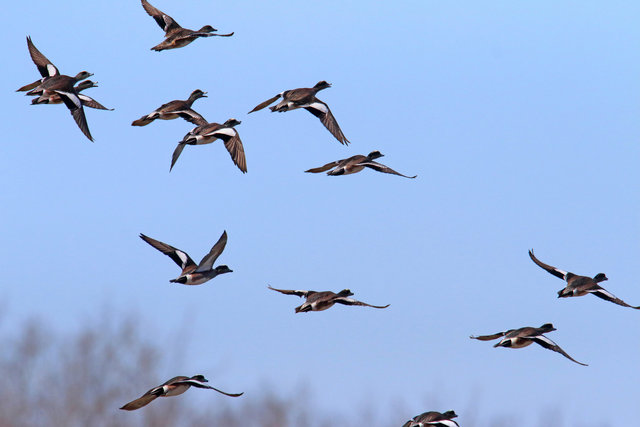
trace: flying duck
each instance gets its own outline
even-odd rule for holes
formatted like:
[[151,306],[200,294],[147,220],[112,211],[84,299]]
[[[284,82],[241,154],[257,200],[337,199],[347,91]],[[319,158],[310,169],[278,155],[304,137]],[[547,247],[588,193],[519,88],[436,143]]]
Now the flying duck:
[[235,33],[223,34],[213,34],[218,30],[209,25],[205,25],[199,30],[195,31],[181,27],[173,18],[154,7],[147,0],[141,0],[144,9],[158,24],[165,32],[165,40],[159,44],[151,48],[151,50],[159,51],[183,47],[189,44],[199,37],[207,37],[216,36],[229,37]]
[[349,289],[345,289],[336,294],[336,293],[329,291],[318,292],[310,290],[309,291],[301,290],[286,290],[278,289],[268,286],[269,289],[288,295],[294,295],[303,297],[307,300],[303,304],[295,308],[295,312],[322,311],[330,308],[336,303],[347,305],[366,306],[381,309],[386,308],[390,305],[381,306],[372,305],[347,297],[354,295]]
[[183,393],[192,386],[198,388],[214,390],[227,396],[236,397],[243,395],[243,393],[234,394],[225,392],[204,383],[209,381],[202,375],[196,375],[192,377],[177,376],[167,381],[161,385],[153,388],[148,391],[139,398],[132,401],[124,405],[120,409],[129,411],[136,410],[150,403],[158,397],[167,397],[179,395]]
[[592,278],[587,276],[582,276],[576,275],[570,272],[563,271],[555,267],[545,264],[536,258],[531,248],[529,255],[533,262],[551,274],[567,282],[567,286],[558,292],[558,298],[575,297],[591,294],[603,299],[625,307],[640,309],[640,306],[632,306],[618,298],[597,284],[608,279],[604,273],[599,273]]
[[17,91],[28,90],[27,95],[35,95],[48,97],[55,94],[59,95],[62,100],[70,111],[74,119],[81,130],[89,140],[93,141],[86,120],[81,100],[73,86],[78,82],[92,76],[90,72],[83,71],[72,77],[60,74],[58,70],[34,45],[30,37],[27,37],[28,48],[33,61],[43,77],[41,80],[22,87]]
[[233,272],[227,265],[220,265],[215,268],[212,268],[215,261],[223,251],[227,242],[227,234],[225,230],[217,242],[213,247],[208,254],[203,257],[197,266],[187,253],[172,246],[149,237],[143,234],[139,234],[141,238],[150,245],[171,258],[182,270],[180,276],[175,279],[170,280],[171,283],[178,283],[186,285],[199,285],[204,283],[221,274]]
[[202,97],[206,97],[206,93],[199,89],[197,89],[192,92],[187,100],[174,100],[164,104],[152,112],[132,122],[132,126],[145,126],[156,119],[171,120],[180,117],[192,123],[197,124],[196,121],[205,119],[191,108],[194,101]]
[[451,419],[458,417],[457,415],[452,409],[443,413],[435,411],[428,411],[416,416],[412,419],[406,422],[402,427],[424,427],[428,426],[445,427],[459,427],[459,424]]
[[[74,88],[83,105],[91,108],[112,111],[114,110],[107,108],[89,96],[79,93],[87,88],[98,87],[97,83],[90,80],[84,80],[76,85]],[[32,100],[32,105],[45,104],[59,104],[63,102],[61,97],[56,92],[48,95],[41,95],[33,99]]]
[[204,118],[195,121],[199,126],[191,130],[178,144],[172,156],[170,171],[171,171],[183,150],[186,145],[199,145],[208,144],[218,139],[222,140],[234,163],[243,173],[247,172],[246,160],[243,145],[238,133],[234,128],[242,122],[233,118],[229,119],[223,124],[213,123],[208,123]]
[[357,155],[344,159],[331,162],[321,167],[311,169],[304,171],[311,173],[320,173],[328,170],[327,175],[333,176],[353,174],[361,171],[366,167],[368,167],[379,172],[393,174],[408,178],[416,178],[417,175],[412,176],[408,176],[401,174],[386,166],[374,161],[376,159],[385,156],[376,150],[370,153],[366,156],[362,155]]
[[577,361],[570,356],[555,343],[542,334],[557,330],[551,323],[547,323],[538,328],[530,327],[525,327],[513,330],[513,329],[486,336],[470,336],[470,338],[485,341],[492,340],[503,337],[494,347],[520,348],[525,347],[534,342],[545,348],[559,353],[576,363],[585,366],[589,366]]
[[248,113],[258,111],[273,103],[281,97],[284,98],[277,105],[270,107],[272,112],[283,112],[300,108],[304,108],[318,118],[322,123],[340,143],[347,145],[349,142],[342,132],[337,122],[331,112],[327,104],[316,98],[316,94],[321,90],[331,87],[331,85],[325,81],[320,81],[312,88],[301,88],[285,91],[258,105]]

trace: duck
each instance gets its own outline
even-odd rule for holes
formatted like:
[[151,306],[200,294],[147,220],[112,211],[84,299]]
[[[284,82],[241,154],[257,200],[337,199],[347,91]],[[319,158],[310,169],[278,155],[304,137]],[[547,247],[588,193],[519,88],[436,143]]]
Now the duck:
[[171,120],[180,117],[192,123],[196,124],[196,121],[205,119],[203,117],[191,108],[193,103],[200,98],[207,97],[205,92],[199,89],[195,89],[190,95],[187,100],[174,100],[164,104],[152,112],[132,122],[131,126],[145,126],[157,119],[166,120]]
[[567,282],[567,286],[558,292],[558,298],[577,297],[591,294],[605,300],[621,306],[640,310],[640,306],[633,306],[628,304],[603,288],[598,284],[608,279],[604,273],[599,273],[592,278],[587,276],[577,275],[573,273],[561,270],[555,267],[546,264],[537,259],[534,254],[533,249],[528,253],[532,261],[547,272]]
[[443,413],[435,411],[428,411],[416,416],[404,424],[403,427],[424,427],[428,426],[445,427],[459,427],[458,422],[451,420],[458,416],[452,409]]
[[60,75],[58,68],[37,49],[33,43],[31,37],[27,35],[27,43],[29,52],[32,59],[42,77],[42,78],[24,86],[16,90],[18,92],[29,91],[39,86],[45,79]]
[[162,384],[149,390],[140,397],[122,406],[120,409],[130,411],[139,409],[149,404],[158,397],[167,397],[180,395],[186,391],[192,386],[197,388],[214,390],[229,397],[237,397],[241,396],[245,393],[228,393],[213,387],[205,383],[209,381],[202,375],[195,375],[191,377],[181,376],[174,377]]
[[379,172],[398,175],[403,177],[412,179],[417,177],[417,175],[411,176],[407,176],[397,172],[390,168],[374,161],[375,159],[385,156],[376,150],[371,152],[367,156],[361,155],[357,155],[344,159],[331,162],[323,166],[306,170],[307,173],[317,173],[324,172],[328,170],[327,175],[334,176],[353,174],[361,171],[367,167]]
[[288,295],[295,295],[307,299],[303,304],[295,308],[295,313],[314,311],[323,311],[328,309],[336,303],[347,305],[364,306],[381,309],[387,308],[390,304],[383,306],[378,306],[365,303],[347,297],[354,295],[349,289],[344,289],[337,293],[326,291],[319,292],[311,290],[286,290],[274,288],[268,285],[269,289]]
[[27,37],[27,43],[29,51],[33,61],[43,77],[41,80],[22,87],[17,91],[28,90],[27,95],[35,95],[48,97],[57,94],[65,104],[69,110],[78,126],[85,136],[92,142],[93,138],[90,133],[84,112],[82,102],[77,93],[74,87],[77,82],[84,80],[93,75],[93,74],[86,71],[82,71],[73,77],[60,74],[58,70],[34,45],[30,37]]
[[247,168],[246,159],[243,145],[238,133],[234,127],[242,123],[241,121],[231,118],[222,124],[214,123],[209,123],[204,119],[194,121],[199,125],[186,134],[182,141],[179,142],[172,156],[170,171],[172,170],[180,155],[186,145],[198,145],[209,144],[217,139],[221,139],[230,155],[232,160],[242,173],[247,173]]
[[[89,96],[79,93],[87,88],[98,87],[97,83],[90,80],[84,80],[76,85],[74,88],[83,105],[91,108],[112,111],[114,110],[107,108]],[[61,97],[56,92],[48,95],[42,95],[32,99],[32,105],[47,104],[59,104],[63,102]]]
[[209,253],[203,257],[197,266],[187,253],[172,246],[147,236],[141,233],[140,238],[156,249],[168,256],[182,269],[181,273],[177,278],[169,280],[172,283],[177,283],[187,285],[200,285],[210,280],[219,275],[234,272],[226,265],[220,265],[212,269],[214,263],[223,251],[227,242],[227,234],[225,229],[219,239],[211,249]]
[[284,112],[300,108],[304,108],[319,119],[325,127],[338,141],[344,145],[348,145],[350,141],[345,137],[327,104],[317,98],[316,94],[322,90],[332,86],[325,81],[320,81],[312,88],[301,88],[284,91],[253,108],[248,114],[263,109],[280,98],[283,99],[276,105],[269,108],[273,112]]
[[213,36],[228,37],[233,36],[233,32],[226,34],[213,34],[218,30],[209,25],[205,25],[199,30],[195,31],[181,27],[174,19],[153,6],[146,0],[140,0],[144,9],[158,24],[165,32],[165,40],[150,49],[158,52],[159,51],[184,47],[200,37],[209,37]]
[[471,339],[475,339],[483,341],[493,340],[498,338],[503,337],[494,347],[521,348],[525,347],[535,342],[545,348],[559,353],[574,362],[583,366],[588,366],[588,365],[577,361],[570,356],[554,342],[542,334],[557,330],[551,323],[544,323],[540,328],[530,327],[524,327],[517,329],[511,329],[504,332],[499,332],[491,335],[479,336],[470,336]]

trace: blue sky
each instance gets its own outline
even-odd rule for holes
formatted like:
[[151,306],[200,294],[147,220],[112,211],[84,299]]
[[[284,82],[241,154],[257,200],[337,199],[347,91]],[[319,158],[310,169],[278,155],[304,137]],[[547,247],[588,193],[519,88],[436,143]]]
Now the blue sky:
[[[631,304],[640,305],[637,259],[640,248],[638,181],[640,66],[638,57],[640,4],[632,2],[432,2],[326,2],[310,5],[295,2],[151,2],[189,29],[208,24],[234,37],[201,39],[184,48],[159,53],[148,50],[162,40],[162,32],[137,2],[65,2],[8,3],[2,87],[5,143],[0,163],[3,178],[0,265],[5,272],[2,289],[9,323],[36,315],[61,331],[68,331],[107,306],[117,316],[135,312],[158,341],[182,330],[191,340],[187,357],[166,369],[167,376],[205,372],[221,389],[258,394],[264,380],[285,391],[308,382],[318,408],[349,413],[366,402],[382,406],[402,400],[408,413],[382,415],[401,422],[422,411],[455,409],[465,426],[465,411],[474,412],[479,425],[499,413],[515,416],[521,426],[535,426],[546,411],[560,411],[563,426],[604,426],[614,413],[622,426],[638,418],[640,313],[591,297],[557,300],[564,283],[535,266],[526,255],[531,247],[542,261],[579,274],[607,273],[606,289]],[[14,89],[39,77],[26,49],[26,35],[65,75],[88,69],[100,86],[85,92],[115,111],[86,110],[95,143],[87,141],[63,106],[34,106]],[[249,174],[241,175],[220,143],[186,148],[171,174],[168,167],[175,144],[194,126],[181,120],[159,121],[140,129],[129,123],[171,99],[185,99],[196,87],[209,93],[193,107],[210,121],[242,120],[237,128],[245,147]],[[235,271],[196,288],[168,284],[179,272],[172,262],[138,238],[139,232],[181,248],[199,261],[225,229],[230,237],[220,260]],[[323,79],[334,85],[320,94],[353,144],[343,147],[307,111],[246,113],[257,104],[283,90],[313,85]],[[558,328],[548,336],[588,368],[536,346],[520,350],[497,349],[467,337],[550,321]],[[392,306],[385,310],[337,306],[323,313],[293,314],[301,300],[267,290],[267,283],[279,288],[329,290],[351,289],[359,300]],[[416,180],[367,172],[345,177],[304,174],[305,169],[376,149],[385,154],[382,162]]]

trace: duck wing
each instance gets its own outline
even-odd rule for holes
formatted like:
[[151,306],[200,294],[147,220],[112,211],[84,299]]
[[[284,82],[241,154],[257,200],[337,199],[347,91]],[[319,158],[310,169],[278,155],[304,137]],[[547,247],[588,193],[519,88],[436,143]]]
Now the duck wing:
[[135,410],[147,405],[158,397],[158,395],[150,394],[152,393],[148,392],[141,397],[130,402],[126,404],[119,409],[126,410],[130,411]]
[[622,300],[616,297],[605,289],[597,285],[586,291],[600,298],[618,305],[635,309],[640,309],[640,306],[633,306],[628,304]]
[[282,93],[281,93],[263,102],[252,109],[248,114],[252,113],[253,112],[258,111],[266,107],[274,102],[279,99],[282,95]]
[[216,391],[227,396],[234,397],[239,397],[245,393],[228,393],[213,387],[207,384],[202,382],[195,379],[190,378],[180,381],[175,382],[172,384],[183,384],[193,386],[197,388],[207,389],[211,389]]
[[31,39],[30,36],[27,36],[27,43],[29,52],[32,59],[39,71],[43,78],[52,77],[60,74],[56,66],[49,60],[36,48]]
[[187,253],[183,251],[172,246],[149,237],[141,233],[140,238],[159,251],[168,256],[184,271],[187,267],[191,266],[195,266],[195,262],[191,259]]
[[529,250],[529,255],[533,262],[537,264],[540,267],[545,270],[549,273],[561,279],[565,280],[568,273],[557,268],[546,264],[537,259],[534,254],[533,249]]
[[538,335],[540,336],[524,337],[530,339],[545,348],[559,353],[572,361],[576,363],[584,366],[588,366],[588,365],[577,361],[570,356],[563,350],[554,342],[545,336],[543,335]]
[[85,136],[91,141],[94,141],[90,133],[82,105],[82,102],[75,90],[71,89],[70,91],[54,90],[60,97],[70,111],[76,123]]
[[342,132],[336,120],[332,114],[327,104],[316,99],[313,103],[309,104],[305,109],[315,116],[318,117],[327,130],[341,143],[345,145],[349,145],[349,142]]
[[336,161],[328,163],[323,166],[307,170],[304,172],[313,173],[320,173],[326,171],[335,167],[339,165],[341,161],[340,159],[340,161]]
[[504,331],[506,332],[499,332],[494,334],[481,336],[475,336],[471,335],[469,338],[478,340],[485,341],[493,340],[506,335],[508,331]]
[[210,271],[214,263],[223,251],[226,245],[227,241],[227,234],[224,230],[221,236],[211,249],[209,253],[203,257],[195,271],[196,272]]
[[105,107],[101,104],[92,98],[86,95],[81,94],[77,94],[80,99],[83,105],[91,108],[103,110],[113,111],[113,109],[110,109]]
[[172,112],[178,115],[185,120],[195,125],[200,126],[208,123],[205,118],[194,110],[190,108],[185,108],[187,109],[176,110]]
[[179,142],[177,146],[172,155],[170,170],[171,171],[177,161],[183,150],[186,145],[185,143]]
[[182,28],[174,19],[153,6],[146,0],[141,0],[142,5],[145,10],[150,16],[154,18],[158,25],[167,33],[172,30]]
[[222,128],[217,130],[211,134],[217,138],[223,140],[225,147],[229,153],[234,163],[243,173],[247,172],[246,158],[242,142],[237,131],[233,128],[229,127],[227,128]]
[[397,172],[385,165],[376,162],[371,160],[369,160],[357,164],[357,166],[364,166],[375,170],[379,172],[398,175],[403,177],[412,179],[417,177],[417,175],[411,176],[407,176]]
[[295,295],[297,296],[306,298],[309,293],[314,291],[296,290],[288,290],[278,289],[274,288],[269,285],[268,284],[268,288],[275,291],[288,295]]
[[386,308],[390,306],[390,304],[389,304],[383,306],[379,306],[373,305],[356,300],[351,298],[345,297],[339,297],[334,299],[334,303],[339,303],[344,305],[355,306],[364,306],[381,309]]

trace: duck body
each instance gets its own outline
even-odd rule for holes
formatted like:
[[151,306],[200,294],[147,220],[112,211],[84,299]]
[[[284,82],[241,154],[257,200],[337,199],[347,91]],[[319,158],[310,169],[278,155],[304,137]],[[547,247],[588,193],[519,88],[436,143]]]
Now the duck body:
[[511,329],[504,332],[499,332],[494,334],[482,336],[470,336],[470,338],[485,341],[501,338],[499,342],[494,345],[494,347],[517,348],[523,348],[535,343],[545,348],[559,353],[568,359],[580,365],[588,366],[574,359],[554,342],[543,334],[557,330],[551,323],[546,323],[538,328],[532,327],[524,327],[516,329]]
[[184,47],[198,38],[216,36],[229,37],[235,33],[223,34],[215,34],[216,29],[209,25],[205,25],[199,30],[192,30],[181,27],[173,18],[153,6],[146,0],[141,0],[142,5],[145,10],[157,23],[165,32],[165,39],[150,50],[159,51]]
[[410,179],[416,178],[417,175],[409,176],[399,173],[385,165],[384,165],[373,160],[385,156],[376,150],[370,153],[366,156],[362,155],[357,155],[344,159],[328,163],[323,166],[316,168],[314,168],[304,171],[310,173],[318,173],[327,171],[327,175],[332,176],[336,176],[353,174],[369,168],[379,172],[398,175]]
[[206,96],[206,92],[197,89],[192,92],[187,100],[174,100],[164,104],[152,112],[132,122],[132,126],[145,126],[157,119],[166,120],[172,120],[180,117],[192,123],[196,124],[200,121],[204,121],[203,117],[192,109],[193,102],[198,99]]
[[295,290],[290,290],[278,289],[268,286],[269,289],[288,295],[295,295],[305,298],[305,302],[301,305],[295,308],[295,313],[314,311],[323,311],[330,308],[337,303],[345,305],[351,305],[364,306],[381,309],[388,307],[390,305],[380,306],[373,305],[349,298],[353,294],[348,288],[336,293],[329,291]]
[[559,298],[579,297],[584,295],[591,294],[605,300],[621,306],[640,310],[640,306],[633,306],[620,299],[599,285],[599,283],[609,280],[604,273],[599,273],[593,277],[579,275],[569,272],[561,270],[556,267],[544,263],[535,257],[532,248],[529,252],[529,256],[534,263],[549,273],[557,277],[566,281],[566,286],[557,292]]
[[150,403],[158,397],[170,397],[179,395],[184,393],[192,386],[197,388],[214,390],[227,396],[234,397],[239,397],[244,393],[228,393],[213,387],[207,384],[208,380],[202,375],[196,375],[192,377],[178,376],[172,378],[161,385],[153,388],[149,390],[139,398],[132,401],[124,405],[120,409],[129,411],[136,410]]
[[199,264],[196,264],[187,253],[170,245],[149,237],[140,233],[140,238],[153,247],[171,258],[182,270],[180,275],[176,278],[169,281],[172,283],[177,283],[187,285],[199,285],[208,281],[221,274],[234,272],[227,265],[220,265],[214,268],[213,265],[225,248],[227,241],[227,235],[225,230],[219,239],[210,250],[208,254],[203,257]]
[[272,112],[284,112],[296,109],[303,108],[318,118],[325,127],[339,142],[345,145],[349,145],[349,141],[343,134],[335,118],[331,112],[327,104],[317,98],[316,93],[322,90],[332,86],[325,81],[320,81],[312,88],[301,88],[284,91],[254,107],[249,113],[261,110],[281,98],[283,99],[275,106],[269,107]]
[[243,145],[238,133],[234,127],[242,123],[238,120],[231,118],[222,124],[214,123],[209,123],[205,120],[198,121],[199,125],[184,136],[183,140],[179,142],[173,154],[170,169],[171,170],[177,161],[183,150],[186,145],[202,145],[211,143],[218,139],[221,139],[233,162],[243,173],[247,172],[246,158]]
[[425,427],[429,426],[442,427],[459,427],[458,423],[451,419],[458,417],[453,410],[442,413],[435,411],[429,411],[421,414],[406,422],[402,427]]

